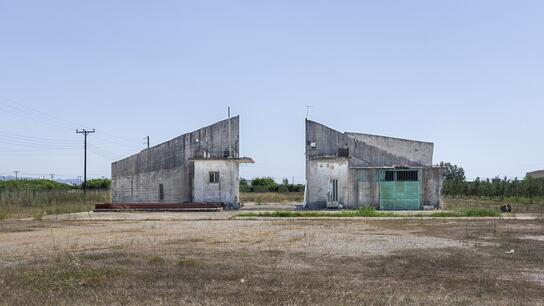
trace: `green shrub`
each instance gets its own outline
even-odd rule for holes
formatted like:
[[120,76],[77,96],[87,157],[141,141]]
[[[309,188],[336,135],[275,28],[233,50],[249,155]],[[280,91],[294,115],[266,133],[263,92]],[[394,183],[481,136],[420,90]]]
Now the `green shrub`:
[[473,208],[463,210],[463,212],[464,216],[471,217],[497,217],[502,215],[498,212],[493,210],[487,209]]

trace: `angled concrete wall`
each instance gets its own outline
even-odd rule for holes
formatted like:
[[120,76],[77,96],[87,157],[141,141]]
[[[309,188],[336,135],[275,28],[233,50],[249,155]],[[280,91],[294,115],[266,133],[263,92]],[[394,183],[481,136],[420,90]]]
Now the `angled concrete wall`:
[[[194,165],[190,158],[203,157],[220,158],[224,157],[224,151],[231,149],[233,157],[239,157],[239,116],[230,119],[230,125],[228,119],[177,137],[171,140],[142,151],[125,159],[112,163],[112,202],[192,202],[192,188],[194,172]],[[162,185],[164,199],[160,199],[160,185]]]
[[434,145],[433,143],[382,136],[348,132],[347,131],[346,135],[357,140],[396,156],[401,156],[408,159],[413,163],[423,166],[432,166],[433,152]]

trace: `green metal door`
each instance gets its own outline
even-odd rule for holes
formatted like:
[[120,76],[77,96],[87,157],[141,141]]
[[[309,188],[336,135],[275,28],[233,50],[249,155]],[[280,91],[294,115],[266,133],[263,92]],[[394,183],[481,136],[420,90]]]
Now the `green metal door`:
[[380,175],[379,189],[380,193],[380,209],[385,210],[419,210],[421,206],[420,203],[420,183],[416,176],[414,180],[397,180],[397,171],[395,171],[394,177],[386,181],[385,177],[386,177],[384,170]]

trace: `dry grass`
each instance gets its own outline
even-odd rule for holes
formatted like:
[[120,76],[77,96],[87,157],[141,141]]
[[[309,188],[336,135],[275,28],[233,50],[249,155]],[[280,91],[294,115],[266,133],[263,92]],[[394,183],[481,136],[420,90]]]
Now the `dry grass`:
[[[147,305],[151,304],[248,305],[404,305],[409,304],[438,305],[540,305],[544,300],[544,241],[523,239],[526,235],[544,237],[544,223],[536,221],[493,220],[483,221],[398,220],[361,222],[348,220],[274,221],[197,221],[181,223],[132,222],[125,225],[117,223],[53,222],[45,221],[27,221],[24,225],[13,221],[0,223],[0,249],[10,242],[28,252],[18,241],[25,237],[39,237],[41,243],[47,245],[41,237],[51,237],[51,250],[31,256],[9,256],[11,248],[0,254],[0,304],[8,305],[127,304]],[[355,240],[351,238],[344,240],[337,233],[351,233],[352,237],[371,235],[371,239],[382,239],[376,244],[399,244],[399,239],[417,242],[414,238],[460,241],[445,248],[415,246],[375,255],[364,253],[365,245],[360,245],[362,252],[344,252]],[[71,243],[53,235],[53,230],[72,239]],[[85,245],[71,246],[80,237],[85,237]],[[331,253],[326,247],[330,243],[336,247]],[[104,235],[88,233],[93,228],[95,232],[104,231]],[[142,229],[136,235],[128,229]],[[126,230],[116,235],[114,228]],[[504,252],[511,249],[516,250],[513,255]],[[24,229],[35,231],[28,234]]]
[[460,198],[455,198],[455,199],[444,197],[443,200],[445,209],[454,209],[452,210],[460,209],[473,208],[490,209],[499,211],[502,204],[511,204],[513,208],[513,213],[536,213],[544,216],[544,204],[540,203],[531,204],[517,203],[510,202],[507,200],[499,201],[501,200],[489,200],[484,198],[480,199]]
[[258,204],[267,203],[299,203],[303,202],[304,198],[304,193],[298,193],[292,192],[286,193],[268,192],[265,193],[240,193],[240,200],[243,204],[243,202],[253,202]]
[[11,218],[28,218],[41,219],[43,215],[73,213],[76,212],[89,211],[93,209],[95,204],[101,202],[108,202],[110,199],[110,191],[89,191],[85,194],[80,190],[22,190],[20,191],[4,191],[0,192],[0,220]]

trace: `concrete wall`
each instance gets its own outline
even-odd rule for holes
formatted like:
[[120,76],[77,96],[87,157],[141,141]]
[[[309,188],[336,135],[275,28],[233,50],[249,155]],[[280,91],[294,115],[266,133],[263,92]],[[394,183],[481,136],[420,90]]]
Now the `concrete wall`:
[[352,185],[350,189],[352,194],[350,198],[354,199],[353,200],[350,206],[353,208],[370,208],[379,209],[379,175],[377,169],[350,169],[350,173]]
[[543,178],[544,178],[544,170],[541,170],[537,171],[529,172],[525,175],[532,177],[533,178],[538,178],[536,179]]
[[320,156],[336,156],[339,149],[349,149],[349,155],[352,157],[350,161],[350,166],[367,167],[389,167],[401,165],[404,166],[432,166],[432,157],[433,143],[428,143],[408,140],[363,134],[349,133],[343,133],[313,121],[306,120],[306,154],[308,158]]
[[[142,151],[125,159],[112,163],[112,202],[162,202],[159,198],[159,184],[163,184],[164,192],[164,202],[192,202],[193,164],[188,158],[199,157],[213,157],[222,158],[224,151],[229,149],[229,120],[224,120],[190,133],[184,134],[171,140]],[[239,116],[230,119],[230,145],[233,157],[239,157]]]
[[422,174],[421,176],[422,192],[422,204],[425,206],[432,206],[438,209],[443,209],[442,196],[441,198],[443,179],[443,168],[425,168],[421,170]]
[[307,187],[308,193],[307,202],[312,204],[312,208],[325,208],[327,203],[329,188],[329,180],[334,179],[338,179],[338,202],[343,205],[347,205],[349,202],[349,195],[348,191],[349,185],[349,179],[348,158],[336,158],[334,159],[320,159],[307,161],[308,166],[307,170],[308,172],[307,177],[310,178],[307,183]]
[[372,146],[396,156],[401,156],[408,159],[413,163],[425,166],[432,166],[433,151],[434,145],[433,143],[410,140],[390,137],[357,133],[345,132],[347,136]]
[[[239,203],[239,165],[237,162],[230,160],[194,160],[194,174],[193,197],[193,202],[219,202],[235,204]],[[209,171],[219,171],[219,183],[209,183]]]

